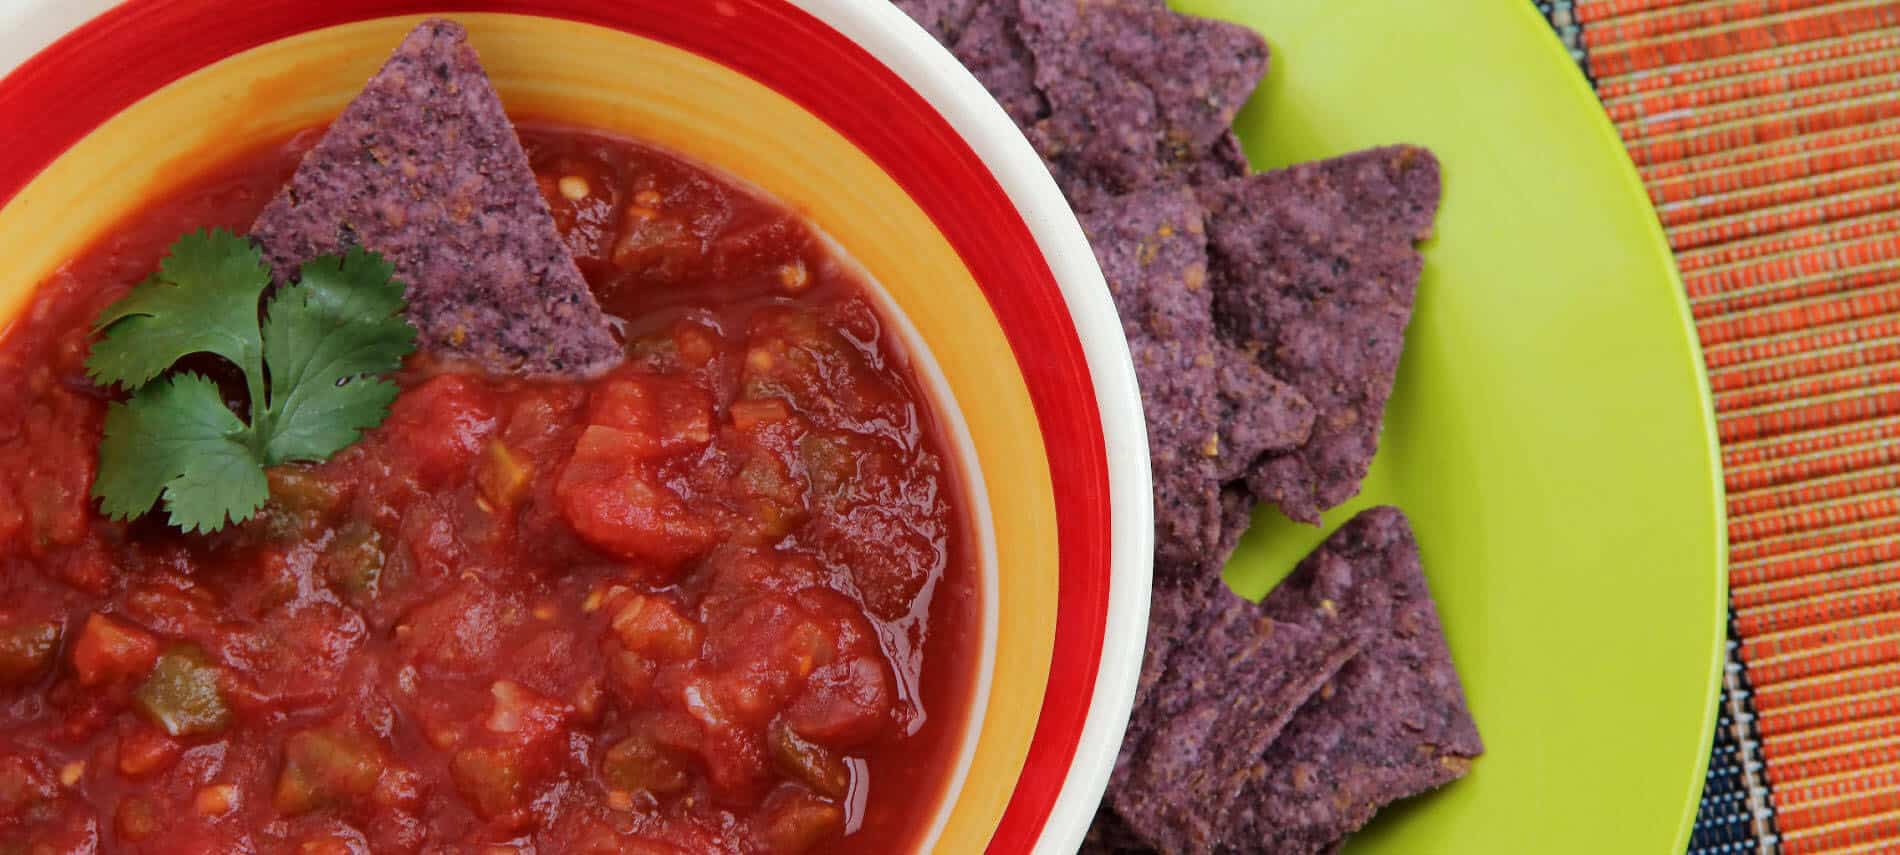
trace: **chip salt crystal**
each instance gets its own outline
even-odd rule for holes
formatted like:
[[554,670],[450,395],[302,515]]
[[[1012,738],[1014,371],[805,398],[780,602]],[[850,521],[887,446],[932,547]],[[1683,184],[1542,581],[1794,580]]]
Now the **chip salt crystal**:
[[[596,375],[620,361],[622,350],[562,239],[520,143],[461,26],[445,20],[428,20],[416,27],[304,159],[290,181],[251,227],[280,281],[290,276],[305,259],[359,245],[389,258],[407,288],[408,314],[424,349],[476,363],[489,370],[537,375]],[[562,178],[561,193],[591,189]]]

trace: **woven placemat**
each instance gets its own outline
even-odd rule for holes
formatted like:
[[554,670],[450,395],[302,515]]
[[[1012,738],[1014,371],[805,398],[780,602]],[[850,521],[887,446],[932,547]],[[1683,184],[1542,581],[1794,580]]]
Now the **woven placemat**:
[[1730,518],[1731,636],[1720,722],[1690,852],[1846,853],[1900,851],[1900,0],[1563,0],[1539,3],[1593,83],[1647,184],[1672,243],[1705,351],[1717,413]]

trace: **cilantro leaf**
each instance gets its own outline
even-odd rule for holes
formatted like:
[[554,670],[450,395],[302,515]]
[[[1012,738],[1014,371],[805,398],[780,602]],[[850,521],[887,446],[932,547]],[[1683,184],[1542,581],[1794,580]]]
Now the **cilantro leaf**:
[[384,259],[360,249],[352,249],[346,256],[317,258],[301,267],[299,284],[281,289],[270,299],[264,329],[265,354],[271,387],[269,421],[273,431],[264,451],[270,463],[320,461],[359,439],[361,432],[381,423],[398,391],[394,384],[371,377],[395,370],[414,345],[415,329],[396,315],[404,307],[403,286],[392,279],[393,269]]
[[221,528],[227,520],[240,521],[254,513],[267,497],[267,482],[257,457],[245,438],[249,428],[226,407],[216,384],[199,374],[181,373],[144,386],[127,401],[109,406],[99,451],[99,471],[93,490],[107,515],[125,520],[142,514],[161,498],[173,524],[186,532]]
[[202,351],[219,355],[248,372],[257,367],[262,354],[255,308],[259,297],[271,282],[270,272],[258,250],[247,240],[222,229],[188,234],[176,242],[157,273],[103,311],[94,326],[104,334],[91,350],[87,365],[90,377],[102,385],[119,384],[133,390],[157,377],[185,355]]
[[[97,382],[126,386],[132,396],[108,407],[93,492],[107,516],[131,520],[161,503],[176,528],[207,532],[249,519],[269,497],[264,467],[293,461],[321,462],[384,420],[399,389],[379,376],[395,370],[414,348],[416,332],[401,316],[404,290],[387,261],[364,250],[313,259],[301,268],[300,282],[277,289],[259,320],[259,302],[272,280],[260,252],[247,240],[223,231],[193,233],[178,240],[159,272],[103,312],[95,325],[102,334],[89,355],[88,370]],[[219,355],[243,372],[250,399],[248,422],[226,405],[216,384],[201,375],[179,372],[163,377],[182,356],[202,352]]]

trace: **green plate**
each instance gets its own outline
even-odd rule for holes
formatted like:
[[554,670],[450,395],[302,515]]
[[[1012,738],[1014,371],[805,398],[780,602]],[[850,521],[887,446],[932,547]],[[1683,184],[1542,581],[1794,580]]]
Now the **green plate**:
[[[1726,544],[1717,444],[1698,345],[1666,243],[1632,165],[1583,77],[1528,0],[1447,3],[1359,0],[1177,0],[1182,10],[1242,22],[1268,34],[1273,53],[1268,78],[1236,123],[1256,167],[1264,169],[1398,141],[1429,145],[1443,162],[1445,193],[1380,451],[1359,498],[1325,517],[1328,531],[1370,504],[1395,504],[1410,513],[1450,643],[1488,750],[1464,781],[1386,812],[1347,846],[1346,853],[1681,853],[1686,847],[1710,747],[1724,634]],[[1264,510],[1226,572],[1238,591],[1261,595],[1324,536]]]

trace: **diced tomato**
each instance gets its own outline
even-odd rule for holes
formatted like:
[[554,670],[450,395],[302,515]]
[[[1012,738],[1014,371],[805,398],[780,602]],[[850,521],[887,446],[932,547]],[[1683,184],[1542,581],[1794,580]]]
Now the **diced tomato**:
[[875,636],[861,612],[846,598],[829,589],[813,588],[799,594],[800,606],[818,617],[834,643],[829,662],[818,662],[807,677],[803,694],[786,710],[786,723],[803,736],[837,748],[861,744],[881,733],[890,719],[894,695],[894,683]]
[[681,609],[666,597],[658,595],[631,594],[620,604],[611,622],[612,629],[626,649],[650,658],[689,659],[699,656],[702,631],[700,625],[682,613]]
[[399,396],[378,433],[398,448],[396,459],[412,468],[425,487],[438,485],[463,473],[497,426],[489,393],[477,381],[461,374],[445,374],[433,378]]
[[118,771],[127,777],[136,778],[146,776],[170,767],[177,759],[184,748],[181,744],[156,727],[141,724],[132,726],[121,733],[118,748]]
[[706,647],[708,664],[718,670],[709,687],[724,713],[750,726],[762,726],[796,695],[813,667],[814,656],[829,656],[834,642],[791,597],[766,593],[750,599],[727,615],[726,619],[711,628]]
[[[442,499],[431,497],[413,502],[403,517],[396,538],[396,548],[406,553],[409,560],[407,567],[416,575],[428,580],[435,580],[454,575],[468,551],[458,532],[452,509],[445,508]],[[382,587],[395,587],[401,580],[386,579]]]
[[565,705],[542,696],[512,681],[502,680],[491,684],[492,707],[483,725],[491,733],[500,734],[505,741],[526,745],[556,736],[569,710]]
[[96,541],[86,541],[59,550],[53,559],[60,579],[75,588],[96,595],[103,595],[109,588],[114,569],[112,562],[103,545]]
[[701,721],[704,727],[699,753],[699,759],[714,794],[729,805],[755,802],[769,783],[771,765],[761,731],[735,718],[721,706],[717,691],[702,683],[686,689],[688,713]]
[[187,579],[174,576],[155,577],[127,592],[126,599],[126,613],[155,632],[174,637],[186,637],[204,635],[216,622],[218,604],[208,592],[196,587]]
[[793,594],[804,589],[825,584],[826,572],[812,558],[797,553],[761,548],[728,548],[717,549],[707,560],[709,571],[706,589],[701,600],[702,621],[709,624],[725,623],[727,611],[755,595],[765,593]]
[[593,392],[588,417],[591,425],[624,431],[622,450],[638,459],[675,454],[704,447],[711,439],[712,402],[708,393],[698,385],[685,379],[636,374],[628,374],[606,380]]
[[142,678],[155,662],[158,654],[158,641],[144,630],[95,612],[88,617],[74,646],[72,657],[75,670],[81,686],[101,686],[120,679]]
[[595,546],[620,557],[654,562],[666,569],[703,554],[716,540],[718,529],[707,512],[694,509],[655,477],[653,470],[636,462],[645,441],[618,429],[596,426],[586,429],[563,473],[556,492],[564,515],[576,532]]
[[501,649],[505,633],[521,622],[525,611],[518,603],[502,596],[483,583],[470,580],[453,588],[437,599],[423,605],[411,615],[407,632],[400,635],[404,648],[418,661],[456,672],[472,672],[492,665]]

